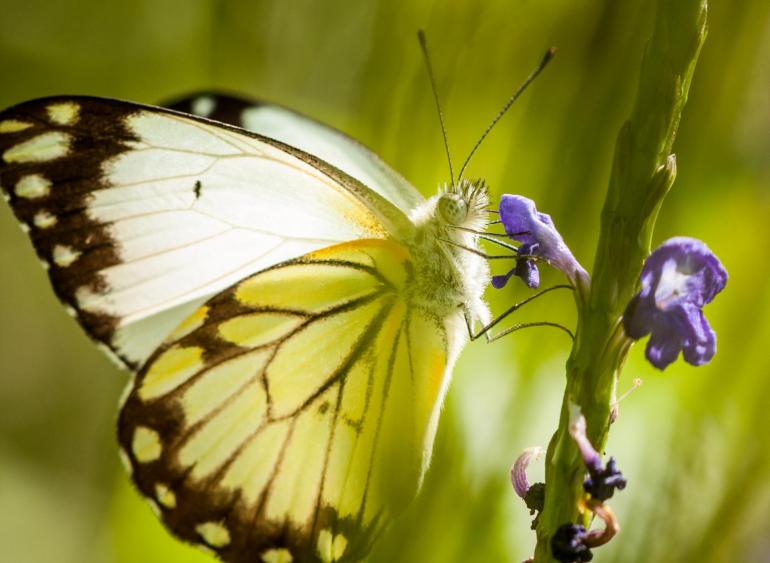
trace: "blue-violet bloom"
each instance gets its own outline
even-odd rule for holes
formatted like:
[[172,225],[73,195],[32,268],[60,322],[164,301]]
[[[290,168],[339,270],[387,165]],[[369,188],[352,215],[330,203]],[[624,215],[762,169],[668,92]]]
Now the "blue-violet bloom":
[[702,307],[711,301],[726,285],[728,274],[719,260],[702,241],[687,237],[675,237],[666,241],[650,254],[642,267],[640,292],[631,299],[624,313],[623,322],[626,334],[633,339],[638,339],[650,333],[650,338],[646,348],[646,357],[656,367],[662,370],[675,360],[682,350],[685,361],[696,366],[708,363],[716,352],[716,335],[703,315]]
[[570,404],[570,421],[569,430],[570,434],[575,441],[578,447],[589,475],[585,480],[583,486],[585,491],[594,499],[601,501],[607,500],[613,496],[615,489],[622,490],[626,487],[627,483],[621,472],[617,468],[614,458],[610,457],[605,468],[603,467],[600,454],[595,450],[586,434],[586,421],[577,405]]
[[553,557],[562,563],[587,562],[592,560],[593,555],[585,541],[590,533],[581,525],[572,523],[560,526],[551,539],[551,549]]
[[516,265],[508,274],[493,277],[492,285],[497,288],[503,287],[511,276],[518,276],[529,288],[537,288],[539,284],[539,272],[533,258],[539,258],[551,264],[563,272],[574,286],[578,277],[587,279],[588,275],[574,257],[554,225],[549,215],[537,211],[534,200],[518,195],[504,194],[501,199],[499,210],[501,221],[508,236],[520,243]]

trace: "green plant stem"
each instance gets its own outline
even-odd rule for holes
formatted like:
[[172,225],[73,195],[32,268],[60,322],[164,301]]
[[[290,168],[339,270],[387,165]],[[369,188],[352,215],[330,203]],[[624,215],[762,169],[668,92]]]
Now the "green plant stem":
[[631,114],[618,134],[611,178],[601,217],[601,228],[592,281],[580,283],[575,293],[579,314],[576,340],[566,368],[567,381],[558,428],[549,445],[546,460],[546,484],[545,505],[538,522],[535,562],[552,562],[550,540],[560,526],[567,523],[590,524],[590,515],[579,511],[585,468],[568,430],[570,402],[577,403],[586,417],[588,437],[599,452],[603,451],[611,422],[610,417],[617,379],[631,342],[624,334],[620,320],[625,307],[637,288],[642,263],[649,253],[654,224],[663,199],[673,183],[676,173],[676,160],[671,151],[697,59],[706,34],[706,0],[658,0],[653,34],[644,53],[637,97]]

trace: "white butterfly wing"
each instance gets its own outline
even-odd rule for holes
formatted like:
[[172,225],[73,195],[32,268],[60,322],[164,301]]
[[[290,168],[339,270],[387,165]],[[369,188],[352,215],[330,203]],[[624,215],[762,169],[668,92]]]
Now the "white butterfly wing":
[[424,198],[414,187],[370,150],[354,139],[335,129],[301,114],[277,105],[219,93],[212,92],[193,95],[173,102],[167,107],[241,127],[280,141],[314,155],[340,169],[375,191],[405,212],[424,202]]
[[210,296],[265,267],[331,244],[354,239],[404,237],[413,226],[401,211],[354,179],[314,157],[279,142],[218,123],[162,109],[113,100],[87,97],[58,97],[27,102],[0,112],[0,184],[14,211],[29,233],[40,258],[47,264],[55,290],[93,337],[106,344],[130,367],[140,366],[170,331]]

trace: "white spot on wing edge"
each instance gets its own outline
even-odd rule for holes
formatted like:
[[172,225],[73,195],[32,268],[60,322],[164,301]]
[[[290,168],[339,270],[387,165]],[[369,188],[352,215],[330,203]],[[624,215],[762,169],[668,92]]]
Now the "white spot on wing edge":
[[33,223],[37,228],[42,229],[47,229],[55,226],[58,221],[56,217],[49,212],[45,210],[41,210],[36,213],[33,219]]
[[30,231],[31,230],[29,225],[23,222],[18,222],[19,226],[23,233],[28,234]]
[[93,305],[93,302],[99,298],[99,295],[95,293],[92,289],[87,286],[81,286],[75,290],[75,299],[80,308],[86,311],[93,312],[98,312],[100,311],[99,307]]
[[319,556],[324,563],[331,563],[340,559],[343,555],[347,547],[347,538],[342,534],[333,535],[332,531],[328,529],[324,529],[319,532],[317,547]]
[[22,177],[16,184],[14,192],[17,196],[27,199],[35,199],[43,197],[49,194],[51,186],[51,182],[46,178],[39,174],[29,174]]
[[148,463],[156,460],[160,458],[162,451],[162,445],[159,433],[151,428],[143,426],[137,426],[134,430],[131,446],[132,453],[138,462],[143,463]]
[[23,131],[34,126],[30,123],[14,119],[8,119],[0,121],[0,133],[14,133],[18,132]]
[[72,138],[68,134],[58,131],[50,131],[13,146],[3,153],[3,160],[8,163],[18,163],[39,162],[52,160],[66,155],[69,151]]
[[293,563],[293,557],[288,549],[284,548],[271,548],[261,553],[261,559],[263,563]]
[[54,263],[58,266],[66,268],[74,263],[79,258],[81,254],[79,251],[75,250],[68,246],[64,245],[56,245],[53,249],[52,256]]
[[162,483],[155,483],[155,495],[157,500],[159,504],[167,508],[172,509],[176,508],[176,497],[173,491],[166,485]]
[[225,527],[223,523],[211,522],[205,522],[196,526],[195,530],[203,539],[210,546],[217,548],[223,547],[229,544],[231,540],[229,530]]
[[79,117],[80,105],[74,102],[61,102],[48,106],[47,111],[50,120],[56,124],[64,126],[74,125],[77,121]]
[[192,101],[191,108],[192,113],[197,116],[206,117],[210,116],[215,110],[218,102],[211,96],[202,96]]

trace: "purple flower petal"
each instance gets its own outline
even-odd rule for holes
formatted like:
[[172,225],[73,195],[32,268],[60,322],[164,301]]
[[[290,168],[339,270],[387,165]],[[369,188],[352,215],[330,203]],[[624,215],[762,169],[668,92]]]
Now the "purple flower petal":
[[702,365],[709,362],[716,352],[716,334],[711,327],[700,309],[696,309],[694,316],[696,317],[692,326],[693,330],[693,337],[685,341],[683,347],[683,356],[686,361],[692,365],[697,366]]
[[553,227],[552,221],[548,215],[537,212],[534,201],[523,196],[504,194],[501,199],[499,209],[500,217],[506,232],[509,236],[523,244],[532,245],[537,244],[539,231],[546,227]]
[[701,308],[726,286],[727,273],[719,260],[702,241],[687,237],[673,237],[662,244],[646,259],[642,273],[642,285],[647,281],[658,308],[662,310],[684,303],[689,303]]
[[677,333],[673,331],[658,329],[652,333],[647,345],[645,355],[649,362],[658,369],[662,370],[675,361],[682,347],[681,339]]
[[523,258],[518,258],[513,272],[518,277],[531,289],[538,288],[540,283],[539,271],[534,261],[528,257],[533,255],[537,252],[538,244],[531,245],[526,243],[520,245],[517,254]]
[[517,253],[520,257],[516,259],[516,265],[507,274],[493,276],[490,283],[497,289],[504,287],[512,276],[518,277],[530,288],[538,288],[540,282],[539,271],[535,263],[531,258],[538,245],[522,244],[518,248]]
[[651,333],[645,355],[653,365],[662,370],[675,360],[682,350],[685,361],[693,365],[702,365],[711,360],[716,350],[716,336],[700,310],[724,288],[727,281],[727,273],[718,258],[700,240],[684,237],[676,237],[665,242],[648,257],[642,269],[640,292],[631,299],[624,314],[623,321],[626,333],[630,338],[637,339]]
[[543,454],[543,448],[539,447],[531,447],[524,450],[518,457],[511,468],[510,473],[511,482],[517,495],[523,499],[525,498],[530,488],[530,486],[526,471],[532,460],[537,459]]
[[633,339],[639,339],[647,335],[650,331],[653,324],[654,307],[650,307],[650,300],[643,298],[639,293],[632,298],[627,307],[624,316],[626,334]]
[[515,268],[511,270],[506,274],[502,275],[496,275],[491,278],[491,284],[494,288],[499,289],[505,286],[510,278],[515,274],[516,269]]
[[[567,275],[573,285],[578,276],[587,278],[587,274],[573,256],[555,227],[549,215],[537,211],[534,201],[523,196],[504,194],[501,199],[499,211],[501,220],[508,236],[521,243],[522,247],[526,247],[526,254],[544,259]],[[529,287],[537,287],[539,283],[539,273],[535,279],[536,265],[530,261],[517,261],[518,277],[522,278]],[[519,254],[525,254],[520,247]]]

